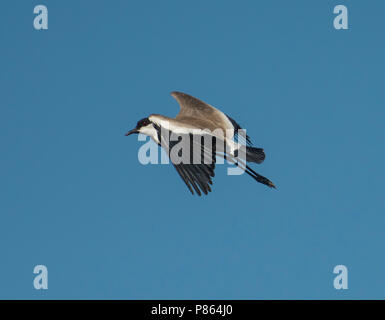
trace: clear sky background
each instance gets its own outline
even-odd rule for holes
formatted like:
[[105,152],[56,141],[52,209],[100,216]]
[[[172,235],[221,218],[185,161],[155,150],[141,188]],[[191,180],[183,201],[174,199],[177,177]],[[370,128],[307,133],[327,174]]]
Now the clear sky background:
[[[375,1],[169,1],[6,1],[0,6],[0,275],[0,298],[69,299],[327,299],[385,298],[385,202],[384,198],[385,44],[385,1]],[[265,149],[267,156],[263,165],[253,165],[258,172],[270,178],[279,189],[271,190],[247,176],[227,176],[225,166],[218,166],[212,193],[205,197],[192,196],[171,165],[140,165],[136,153],[143,142],[123,134],[140,119],[154,112],[174,117],[180,108],[169,93],[175,90],[190,93],[229,114],[246,128],[255,145]],[[48,31],[36,31],[33,27],[33,7],[38,4],[47,4],[49,17]],[[349,11],[349,30],[335,30],[333,8],[339,4],[345,4]],[[48,290],[35,290],[33,286],[33,267],[39,264],[48,266]],[[335,290],[333,268],[339,264],[347,265],[349,290]]]

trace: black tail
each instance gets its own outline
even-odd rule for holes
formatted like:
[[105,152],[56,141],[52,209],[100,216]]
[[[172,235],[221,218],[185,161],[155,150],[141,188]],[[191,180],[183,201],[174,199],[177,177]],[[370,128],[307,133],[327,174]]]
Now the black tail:
[[261,148],[256,148],[247,146],[246,149],[246,161],[249,162],[254,162],[259,164],[263,162],[265,158],[265,154],[263,149]]

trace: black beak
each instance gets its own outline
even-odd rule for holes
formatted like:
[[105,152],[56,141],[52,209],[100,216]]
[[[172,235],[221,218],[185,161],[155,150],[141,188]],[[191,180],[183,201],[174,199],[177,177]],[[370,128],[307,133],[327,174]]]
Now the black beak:
[[140,132],[136,129],[138,128],[135,128],[131,130],[126,133],[125,136],[128,136],[132,134],[136,134]]

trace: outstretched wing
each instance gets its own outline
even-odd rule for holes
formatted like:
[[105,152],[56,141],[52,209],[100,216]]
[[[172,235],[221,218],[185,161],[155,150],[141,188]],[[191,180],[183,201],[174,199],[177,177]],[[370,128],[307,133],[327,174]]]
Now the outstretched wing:
[[180,106],[180,111],[176,117],[176,119],[185,118],[202,118],[207,119],[211,115],[215,114],[218,110],[204,102],[190,95],[180,92],[175,91],[170,93],[178,102]]
[[[178,173],[193,195],[195,191],[200,197],[202,193],[207,194],[211,191],[212,179],[215,175],[214,171],[216,162],[216,156],[226,159],[231,163],[241,168],[249,175],[257,181],[270,187],[275,187],[271,181],[252,170],[242,158],[236,157],[227,152],[227,147],[225,142],[219,138],[214,136],[201,133],[197,134],[188,133],[175,135],[173,132],[154,124],[154,128],[157,130],[159,143],[165,150]],[[246,148],[246,157],[248,157]]]
[[[214,130],[219,128],[225,131],[229,129],[231,133],[228,137],[240,143],[252,146],[252,143],[250,138],[245,132],[237,122],[233,119],[219,110],[208,104],[194,97],[184,93],[178,92],[172,92],[171,94],[178,102],[180,106],[180,111],[175,120],[183,120],[187,119],[190,121],[193,119],[199,119],[199,123],[206,124],[209,129]],[[207,122],[208,120],[211,124]]]
[[191,134],[181,134],[175,135],[170,131],[155,125],[154,126],[158,133],[158,137],[160,144],[165,150],[176,170],[192,194],[194,194],[194,190],[200,197],[202,193],[207,194],[211,192],[212,178],[216,175],[214,174],[216,157],[215,146],[216,146],[215,137],[211,136],[212,144],[202,143],[203,135]]

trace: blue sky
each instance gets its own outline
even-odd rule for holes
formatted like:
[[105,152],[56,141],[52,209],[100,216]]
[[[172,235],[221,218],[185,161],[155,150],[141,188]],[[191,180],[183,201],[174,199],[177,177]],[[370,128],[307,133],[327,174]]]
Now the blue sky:
[[[0,224],[1,272],[0,298],[47,299],[352,299],[385,298],[385,201],[384,194],[385,44],[383,40],[385,3],[381,1],[210,1],[7,1],[0,8],[1,53],[0,57]],[[255,145],[265,148],[267,156],[264,164],[253,167],[277,184],[278,190],[269,189],[246,176],[227,176],[225,166],[217,167],[212,194],[201,198],[191,195],[171,165],[142,166],[138,161],[137,152],[141,144],[135,137],[123,136],[140,119],[152,113],[175,116],[179,107],[169,93],[175,90],[190,93],[223,110],[246,128]],[[48,30],[38,31],[33,28],[33,7],[38,4],[47,4],[49,19]],[[349,11],[349,30],[333,29],[333,7],[344,3]],[[33,286],[33,267],[39,263],[48,267],[48,290],[35,290]],[[340,263],[349,269],[349,290],[335,290],[333,268]]]

